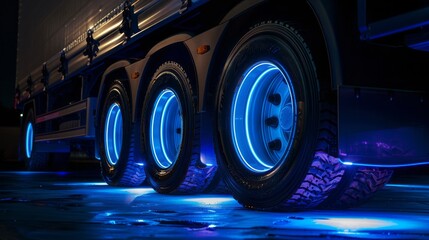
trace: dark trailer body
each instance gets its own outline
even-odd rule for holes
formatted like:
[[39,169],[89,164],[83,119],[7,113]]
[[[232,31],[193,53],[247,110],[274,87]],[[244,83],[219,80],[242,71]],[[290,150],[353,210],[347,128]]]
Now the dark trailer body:
[[[429,104],[427,83],[429,55],[429,4],[425,1],[369,1],[311,0],[303,1],[252,0],[242,1],[176,0],[162,1],[146,0],[124,1],[35,1],[21,0],[18,41],[17,80],[17,106],[23,113],[21,133],[20,157],[31,170],[42,169],[49,165],[54,152],[84,151],[99,160],[103,178],[109,185],[138,186],[146,180],[157,191],[163,193],[193,193],[215,191],[226,187],[243,206],[260,209],[295,209],[319,206],[350,206],[367,198],[390,178],[392,168],[428,164],[429,160]],[[345,194],[356,181],[363,187],[369,185],[368,179],[375,179],[377,186],[370,186],[370,192],[358,191],[348,199]]]

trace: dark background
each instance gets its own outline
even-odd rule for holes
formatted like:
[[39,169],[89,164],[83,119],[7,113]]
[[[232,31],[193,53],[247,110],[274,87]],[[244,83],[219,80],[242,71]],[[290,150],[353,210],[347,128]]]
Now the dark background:
[[[0,170],[5,160],[17,160],[19,128],[20,120],[18,111],[14,109],[15,82],[16,74],[16,61],[18,25],[19,0],[10,0],[2,2],[2,9],[0,13],[0,25],[1,29],[0,40],[0,72],[1,70],[0,87]],[[395,169],[396,175],[400,175],[411,176],[415,174],[422,175],[429,175],[429,166],[418,166],[414,167],[401,169]]]
[[10,0],[8,1],[3,1],[0,13],[0,73],[1,71],[0,80],[0,169],[3,170],[22,169],[22,163],[17,161],[18,157],[19,127],[20,124],[19,111],[14,109],[15,84],[16,68],[17,36],[19,0]]
[[3,1],[2,4],[2,9],[0,13],[0,27],[1,31],[0,38],[0,69],[1,73],[0,88],[0,126],[16,126],[20,123],[16,117],[16,112],[13,108],[15,89],[16,61],[17,35],[19,0]]

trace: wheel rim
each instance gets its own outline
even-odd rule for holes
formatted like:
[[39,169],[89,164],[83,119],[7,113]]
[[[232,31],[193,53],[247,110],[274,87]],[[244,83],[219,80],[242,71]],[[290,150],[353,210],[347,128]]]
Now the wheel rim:
[[273,63],[265,62],[259,62],[246,69],[238,85],[235,90],[232,103],[230,122],[232,133],[232,141],[236,152],[242,164],[248,169],[253,172],[267,172],[274,168],[276,165],[285,160],[290,151],[291,142],[295,133],[296,125],[297,111],[295,95],[293,91],[291,80],[286,71]]
[[105,150],[107,157],[108,162],[112,165],[116,165],[119,159],[120,154],[123,140],[123,119],[121,109],[117,103],[112,103],[109,108],[106,116],[104,137],[105,143]]
[[180,101],[176,93],[170,89],[163,89],[156,99],[152,111],[150,121],[150,145],[153,157],[156,163],[160,168],[165,169],[171,167],[177,160],[179,154],[182,141],[182,136],[183,122],[182,111]]
[[25,144],[25,150],[27,158],[30,158],[31,156],[33,145],[33,140],[34,142],[33,136],[34,138],[34,133],[33,126],[31,122],[29,122],[26,127]]

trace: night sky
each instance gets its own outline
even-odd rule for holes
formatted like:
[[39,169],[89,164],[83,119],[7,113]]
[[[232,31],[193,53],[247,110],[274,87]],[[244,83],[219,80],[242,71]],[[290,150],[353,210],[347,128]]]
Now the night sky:
[[14,0],[10,1],[6,1],[2,2],[2,10],[0,13],[0,25],[1,29],[0,40],[0,67],[1,75],[0,84],[1,82],[0,91],[0,126],[18,125],[17,119],[13,110],[14,97],[15,91],[16,60],[17,36],[18,8],[19,4],[19,0]]
[[1,101],[1,106],[4,108],[12,108],[15,89],[16,53],[17,26],[18,14],[18,10],[19,0],[13,0],[11,1],[4,1],[2,4],[2,10],[0,14],[0,25],[1,29],[0,46],[0,53],[1,83],[0,91]]

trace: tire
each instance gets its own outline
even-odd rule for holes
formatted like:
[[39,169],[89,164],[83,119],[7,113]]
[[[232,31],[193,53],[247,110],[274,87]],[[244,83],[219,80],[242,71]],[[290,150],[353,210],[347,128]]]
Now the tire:
[[98,137],[100,146],[101,168],[101,174],[107,184],[114,186],[138,186],[142,184],[145,179],[145,175],[143,163],[138,162],[139,150],[138,146],[140,145],[137,138],[139,130],[137,124],[132,123],[131,118],[131,112],[130,101],[124,84],[120,81],[116,80],[110,86],[105,96],[101,111],[101,117],[99,127]]
[[204,193],[213,194],[229,194],[228,188],[227,187],[223,180],[224,178],[221,171],[217,171],[217,172],[212,181],[210,185],[205,189]]
[[358,167],[348,166],[346,172],[337,188],[330,195],[321,205],[322,208],[335,209],[342,209],[356,207],[365,203],[379,190],[383,188],[390,179],[393,174],[393,170],[384,168],[364,167]]
[[280,22],[263,22],[253,27],[238,42],[227,59],[223,74],[218,101],[218,131],[221,168],[225,175],[225,183],[235,199],[245,207],[262,210],[289,210],[311,208],[321,203],[336,186],[344,173],[344,167],[337,158],[331,156],[335,147],[336,125],[330,120],[336,116],[325,105],[320,103],[319,82],[314,62],[307,45],[297,31],[288,25]]
[[150,83],[147,92],[144,102],[144,106],[142,118],[142,129],[144,129],[143,139],[147,162],[146,171],[149,183],[158,193],[183,194],[198,193],[204,191],[210,184],[216,171],[217,167],[204,164],[200,159],[200,146],[199,139],[200,129],[199,120],[196,114],[196,110],[192,88],[187,73],[179,63],[169,61],[163,64],[156,70]]
[[21,127],[20,148],[20,153],[21,159],[24,159],[26,168],[27,170],[34,171],[46,170],[48,166],[49,154],[44,152],[37,152],[37,146],[35,143],[35,135],[36,131],[35,126],[35,117],[34,112],[31,108],[26,114],[23,123]]

